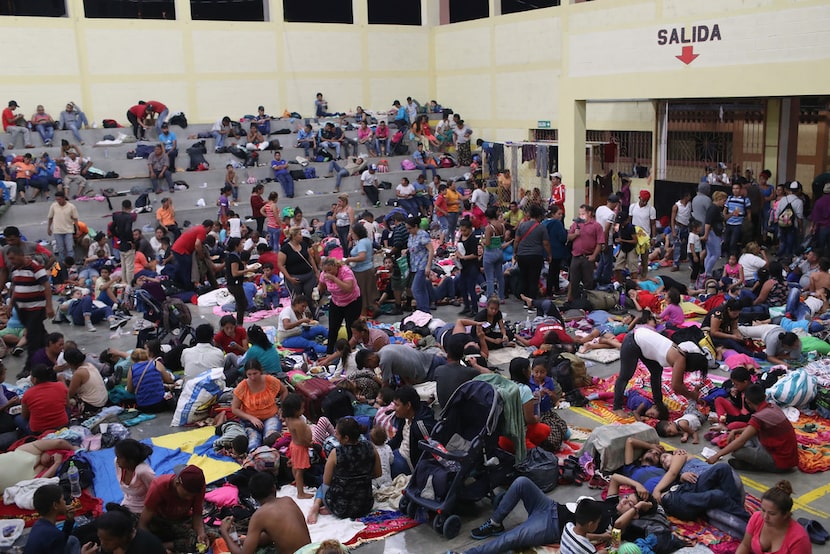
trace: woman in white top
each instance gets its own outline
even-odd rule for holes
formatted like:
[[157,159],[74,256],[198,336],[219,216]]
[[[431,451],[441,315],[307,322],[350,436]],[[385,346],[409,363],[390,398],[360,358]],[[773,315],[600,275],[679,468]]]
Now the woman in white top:
[[415,198],[416,194],[416,190],[407,177],[403,177],[400,183],[396,188],[396,195],[399,205],[406,211],[409,216],[416,216],[420,214],[418,204]]
[[86,356],[78,349],[72,348],[64,352],[64,358],[66,362],[72,369],[72,377],[68,387],[68,396],[69,400],[76,398],[88,408],[103,408],[108,402],[108,391],[99,370],[91,364],[85,363]]
[[668,418],[668,410],[663,402],[662,387],[663,367],[672,367],[671,384],[673,391],[692,400],[697,400],[699,395],[699,386],[689,391],[684,382],[685,372],[699,371],[704,377],[708,367],[708,361],[698,346],[692,342],[684,342],[678,345],[654,330],[647,327],[640,327],[627,334],[621,346],[620,369],[614,391],[614,412],[620,416],[626,416],[623,408],[626,388],[636,369],[638,361],[642,361],[649,371],[653,400],[661,414],[661,419]]
[[757,270],[768,266],[768,261],[765,250],[762,250],[757,242],[750,242],[745,247],[743,252],[738,261],[739,265],[743,267],[745,284],[750,285],[754,283],[757,279]]
[[349,199],[348,194],[343,193],[338,196],[337,203],[333,211],[333,215],[335,219],[335,228],[342,248],[344,253],[347,251],[350,226],[355,222],[354,210],[349,204]]

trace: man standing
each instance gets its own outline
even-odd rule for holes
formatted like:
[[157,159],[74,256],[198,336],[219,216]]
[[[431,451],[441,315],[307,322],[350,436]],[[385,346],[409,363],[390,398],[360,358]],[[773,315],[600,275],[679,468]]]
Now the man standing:
[[562,182],[562,175],[558,172],[551,173],[551,196],[548,205],[549,210],[554,205],[559,206],[563,213],[563,219],[565,216],[565,203],[566,193],[565,186]]
[[697,193],[691,201],[691,216],[697,221],[702,223],[705,222],[706,214],[712,203],[711,196],[710,198],[711,186],[707,183],[702,183],[698,185]]
[[377,168],[376,164],[372,164],[361,174],[361,182],[363,193],[369,199],[369,204],[373,204],[376,208],[380,207],[378,184],[378,179],[376,173]]
[[600,253],[597,271],[597,279],[601,285],[610,282],[612,271],[613,271],[614,259],[612,252],[613,248],[613,238],[614,224],[621,200],[617,194],[613,193],[608,197],[606,206],[601,206],[596,209],[596,221],[603,227],[604,244]]
[[173,244],[172,249],[176,265],[176,278],[179,284],[187,289],[193,288],[195,284],[192,274],[193,260],[193,255],[200,257],[204,257],[204,251],[203,244],[206,239],[208,231],[213,228],[213,221],[206,218],[201,225],[194,226],[184,232]]
[[726,222],[725,236],[726,252],[730,255],[739,255],[738,246],[741,238],[742,230],[745,218],[749,215],[750,201],[744,194],[744,189],[742,185],[733,182],[732,187],[732,195],[728,197],[726,204],[727,213],[729,216]]
[[79,221],[79,217],[76,207],[66,199],[65,192],[61,190],[56,192],[55,197],[55,201],[50,207],[48,215],[47,234],[50,236],[54,235],[56,241],[58,258],[62,262],[69,256],[74,257],[74,243],[73,239],[75,232],[75,228]]
[[10,134],[11,142],[8,146],[9,149],[13,149],[17,142],[17,137],[22,137],[25,148],[35,148],[31,141],[31,134],[26,124],[25,118],[21,115],[13,113],[19,107],[16,101],[13,100],[8,102],[8,107],[2,111],[2,120],[4,131]]
[[274,159],[271,163],[271,167],[275,178],[282,186],[285,196],[289,198],[294,198],[294,181],[288,168],[288,161],[281,158],[281,153],[278,149],[274,154]]
[[169,159],[163,148],[162,144],[156,144],[153,151],[148,158],[148,162],[149,174],[153,190],[157,194],[161,194],[161,189],[159,185],[159,180],[164,178],[167,183],[169,192],[174,193],[175,191],[171,174],[169,170]]
[[54,317],[51,289],[48,275],[44,267],[24,255],[24,251],[18,246],[9,246],[4,254],[11,269],[11,298],[13,307],[17,309],[18,316],[26,329],[27,347],[27,359],[23,370],[30,370],[31,360],[34,353],[46,345],[46,331],[44,325],[45,317]]
[[594,208],[583,204],[579,209],[579,216],[571,226],[568,232],[568,240],[572,242],[572,260],[570,266],[570,281],[568,291],[568,301],[572,301],[579,296],[579,285],[581,284],[584,290],[591,290],[594,286],[594,275],[595,263],[602,247],[605,243],[605,238],[602,226],[594,220]]
[[161,124],[161,131],[159,135],[159,139],[168,158],[168,166],[170,172],[176,172],[175,161],[178,154],[177,143],[177,138],[175,133],[169,130],[169,126],[167,122]]
[[688,190],[683,193],[682,198],[676,202],[672,208],[671,223],[672,236],[674,248],[672,272],[679,270],[681,254],[686,253],[689,231],[689,227],[692,211],[691,194]]
[[18,228],[14,226],[8,226],[2,231],[6,241],[6,246],[0,250],[0,288],[4,288],[8,280],[10,263],[7,257],[8,250],[12,247],[18,247],[22,249],[25,257],[34,259],[40,265],[50,268],[54,265],[55,259],[50,251],[38,243],[23,241]]
[[780,246],[777,254],[779,259],[785,256],[794,256],[795,250],[799,235],[799,231],[802,227],[803,223],[804,203],[796,194],[801,185],[798,181],[792,181],[786,189],[786,195],[778,201],[777,207],[775,215],[779,231],[779,236]]
[[[639,200],[637,204],[632,204],[629,209],[629,213],[635,226],[641,228],[652,238],[656,236],[656,211],[654,207],[648,205],[651,195],[648,190],[641,190],[639,194]],[[640,278],[645,279],[648,269],[648,250],[641,255],[641,263],[642,269],[640,273]]]
[[117,238],[122,272],[122,280],[127,286],[131,286],[134,273],[134,268],[135,252],[133,242],[133,235],[132,231],[133,223],[136,219],[136,214],[132,212],[132,204],[129,199],[125,199],[122,203],[122,211],[112,214],[112,234]]

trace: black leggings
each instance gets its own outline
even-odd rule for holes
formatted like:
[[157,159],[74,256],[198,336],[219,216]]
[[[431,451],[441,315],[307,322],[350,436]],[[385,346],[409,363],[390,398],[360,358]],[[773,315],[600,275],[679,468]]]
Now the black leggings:
[[145,134],[144,128],[139,124],[137,116],[131,112],[128,111],[126,115],[128,120],[131,125],[133,133],[136,139],[144,138]]
[[227,285],[227,289],[233,296],[235,301],[237,316],[237,324],[243,326],[244,326],[244,316],[248,308],[248,303],[246,295],[245,295],[243,286],[241,285]]
[[614,390],[613,410],[620,410],[624,407],[625,393],[629,381],[636,371],[638,361],[642,361],[650,373],[650,382],[654,404],[661,410],[666,409],[663,403],[662,384],[663,367],[657,361],[644,358],[641,349],[634,339],[634,335],[632,331],[625,336],[621,346],[620,368]]
[[345,321],[348,339],[351,339],[351,325],[360,317],[362,309],[362,298],[359,297],[347,305],[342,307],[337,305],[333,302],[330,303],[329,312],[329,330],[327,348],[327,353],[330,354],[334,352],[335,343],[337,340],[339,330],[343,322]]
[[544,255],[522,255],[517,257],[517,261],[521,275],[522,288],[522,292],[527,296],[534,299],[539,296],[539,279],[544,263]]

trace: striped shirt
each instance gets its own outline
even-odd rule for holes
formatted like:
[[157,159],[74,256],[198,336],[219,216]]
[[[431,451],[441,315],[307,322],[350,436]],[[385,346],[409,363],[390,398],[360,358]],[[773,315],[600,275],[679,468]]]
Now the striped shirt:
[[18,310],[31,311],[35,311],[45,309],[46,305],[45,287],[50,286],[49,280],[46,270],[39,264],[33,261],[23,266],[12,270],[11,275],[13,290],[12,299]]
[[586,537],[579,535],[574,531],[574,522],[567,522],[561,536],[560,545],[560,554],[592,554],[597,551],[590,541]]

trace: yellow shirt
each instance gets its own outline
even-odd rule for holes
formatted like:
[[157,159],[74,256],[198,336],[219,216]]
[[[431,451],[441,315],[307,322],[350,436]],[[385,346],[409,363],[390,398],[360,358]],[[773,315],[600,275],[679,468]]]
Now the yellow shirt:
[[458,192],[448,188],[445,191],[445,195],[447,207],[447,211],[450,213],[456,213],[460,211],[460,200],[461,196]]
[[160,207],[156,212],[156,217],[160,224],[166,227],[171,225],[175,225],[175,210],[172,205],[168,208]]
[[505,216],[508,224],[515,228],[524,220],[525,216],[524,212],[520,209],[515,212],[511,211],[506,212]]

